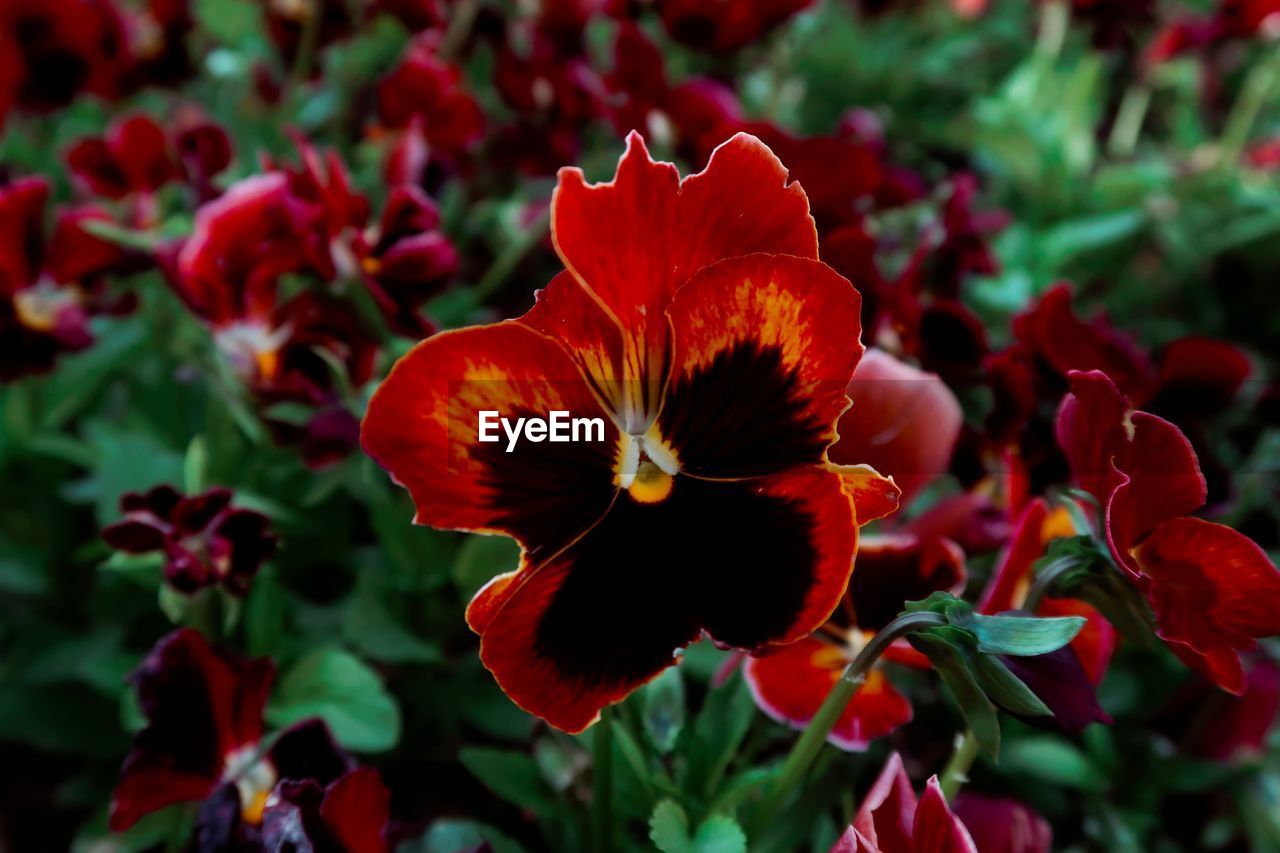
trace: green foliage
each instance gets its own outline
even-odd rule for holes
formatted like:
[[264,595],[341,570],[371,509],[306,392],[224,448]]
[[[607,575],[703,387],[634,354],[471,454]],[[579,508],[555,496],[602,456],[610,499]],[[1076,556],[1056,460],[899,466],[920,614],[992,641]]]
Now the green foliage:
[[284,673],[267,712],[267,720],[275,726],[287,726],[311,717],[319,717],[326,722],[341,745],[357,752],[379,752],[393,748],[400,739],[401,717],[397,702],[387,692],[377,674],[358,658],[340,649],[322,648],[309,654]]

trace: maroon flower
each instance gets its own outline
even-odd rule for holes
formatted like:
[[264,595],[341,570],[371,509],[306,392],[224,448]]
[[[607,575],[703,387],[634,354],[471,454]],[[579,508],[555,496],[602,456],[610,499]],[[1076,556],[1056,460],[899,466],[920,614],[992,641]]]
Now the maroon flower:
[[[813,0],[740,0],[730,3],[719,0],[660,0],[657,4],[659,14],[666,29],[677,40],[693,48],[719,54],[730,53],[756,41],[791,17],[811,4]],[[780,157],[790,162],[784,153],[779,151]]]
[[1136,411],[1104,372],[1071,373],[1072,393],[1065,398],[1058,414],[1057,439],[1069,459],[1076,484],[1093,495],[1101,509],[1101,527],[1115,562],[1152,604],[1160,636],[1183,662],[1223,689],[1238,695],[1245,690],[1245,675],[1239,653],[1252,649],[1257,638],[1280,634],[1280,574],[1265,552],[1247,537],[1228,527],[1189,516],[1205,503],[1206,485],[1192,446],[1174,424],[1144,411]]
[[148,725],[138,733],[121,770],[112,799],[109,827],[114,831],[125,831],[143,816],[176,803],[203,801],[197,828],[203,849],[223,849],[228,842],[257,839],[268,795],[280,780],[313,780],[325,786],[350,770],[351,760],[336,747],[324,723],[317,719],[303,721],[281,732],[266,749],[262,715],[276,671],[268,659],[247,659],[214,650],[197,631],[181,628],[162,639],[130,677]]
[[968,830],[978,850],[984,853],[1048,853],[1052,848],[1053,833],[1049,824],[1044,818],[1028,807],[1011,798],[990,796],[965,789],[955,797],[954,810]]
[[605,79],[610,92],[611,120],[616,130],[623,135],[632,130],[639,130],[660,145],[673,147],[688,160],[700,162],[723,140],[723,129],[743,121],[736,94],[731,88],[710,78],[694,76],[675,85],[668,79],[663,56],[657,45],[632,21],[622,21],[614,47],[614,69]]
[[0,122],[7,106],[14,105],[25,111],[44,112],[64,107],[82,92],[112,99],[120,93],[121,77],[129,63],[127,32],[119,8],[110,0],[10,0],[0,6]]
[[[485,122],[483,113],[472,95],[464,88],[461,69],[437,55],[439,39],[435,33],[426,33],[411,42],[399,64],[379,80],[376,87],[377,116],[383,129],[396,132],[389,153],[390,163],[399,167],[396,178],[417,182],[429,153],[431,159],[442,160],[448,166],[453,167],[483,134]],[[413,170],[404,167],[414,164],[415,159],[423,161]],[[416,159],[413,149],[421,149]]]
[[88,324],[91,315],[113,307],[104,300],[101,286],[106,275],[127,268],[130,258],[123,250],[90,234],[84,227],[88,220],[108,219],[104,213],[87,208],[60,212],[47,242],[42,225],[49,188],[43,180],[32,177],[0,188],[0,382],[49,371],[60,354],[82,350],[94,341]]
[[267,799],[263,817],[263,841],[266,849],[275,851],[292,850],[320,853],[381,853],[388,849],[386,834],[389,817],[389,795],[376,770],[369,768],[359,768],[348,772],[326,787],[314,780],[282,781]]
[[421,313],[422,304],[443,290],[457,272],[458,255],[449,239],[439,230],[440,218],[436,206],[422,191],[412,186],[395,187],[383,210],[379,226],[369,235],[360,265],[364,281],[393,331],[406,337],[422,338],[434,331],[434,327]]
[[276,537],[269,532],[269,520],[259,513],[231,506],[231,490],[216,488],[196,496],[183,496],[172,487],[161,485],[143,494],[129,493],[123,496],[120,505],[124,518],[103,530],[103,537],[113,548],[133,554],[163,551],[165,555],[165,578],[179,592],[190,594],[205,587],[220,586],[237,595],[245,595],[261,564],[275,552]]

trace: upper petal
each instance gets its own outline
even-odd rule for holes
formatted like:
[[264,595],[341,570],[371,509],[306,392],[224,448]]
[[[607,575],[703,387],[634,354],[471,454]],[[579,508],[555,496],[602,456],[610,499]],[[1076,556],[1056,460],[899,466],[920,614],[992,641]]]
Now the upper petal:
[[[362,447],[411,493],[417,509],[416,521],[438,527],[510,534],[520,540],[534,556],[545,557],[565,546],[602,516],[615,495],[613,464],[618,445],[618,433],[574,364],[558,343],[515,322],[444,332],[424,341],[399,360],[372,398],[361,430]],[[513,448],[496,418],[548,418],[558,410],[573,418],[599,418],[604,428],[602,441],[518,441]],[[495,441],[480,442],[480,412],[498,413],[485,418],[494,426],[485,433]]]
[[933,776],[928,780],[916,811],[912,838],[914,850],[932,853],[978,853],[978,849],[965,826],[951,810],[941,789],[937,776]]
[[895,751],[890,756],[880,774],[863,799],[852,826],[879,849],[886,851],[910,851],[915,849],[912,845],[913,828],[917,806],[917,800],[899,754]]
[[659,433],[678,458],[681,470],[699,476],[722,478],[756,476],[823,461],[827,447],[836,439],[835,424],[848,405],[846,389],[863,350],[860,340],[860,297],[850,283],[821,262],[788,256],[755,254],[727,260],[706,268],[677,293],[668,310],[673,340],[671,376],[658,422]]

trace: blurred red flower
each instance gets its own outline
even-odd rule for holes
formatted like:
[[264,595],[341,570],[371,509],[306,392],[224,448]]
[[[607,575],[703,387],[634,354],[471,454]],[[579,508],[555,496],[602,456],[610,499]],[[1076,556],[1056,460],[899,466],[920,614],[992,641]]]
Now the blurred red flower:
[[659,0],[656,5],[663,24],[672,37],[689,47],[719,54],[730,53],[755,42],[796,13],[811,5],[814,0],[739,0],[730,4],[719,0]]
[[120,506],[124,518],[102,530],[103,539],[114,548],[133,555],[163,550],[165,557],[165,580],[180,592],[191,594],[204,587],[221,586],[237,596],[246,594],[261,564],[274,553],[277,539],[270,531],[268,519],[260,513],[231,506],[231,490],[219,488],[195,496],[184,496],[170,486],[161,485],[143,493],[127,493],[121,499]]
[[94,341],[89,325],[91,316],[105,310],[126,310],[132,303],[127,299],[107,301],[101,285],[108,274],[129,269],[136,260],[120,248],[87,232],[85,224],[94,220],[110,221],[106,214],[88,207],[61,211],[47,240],[43,223],[49,186],[43,179],[31,178],[0,186],[0,353],[0,382],[49,371],[60,354],[83,350]]
[[[613,181],[589,186],[579,169],[562,169],[552,205],[552,235],[566,268],[520,320],[450,332],[424,341],[399,362],[371,400],[362,431],[364,449],[412,493],[422,524],[512,535],[525,547],[520,569],[493,579],[470,603],[467,622],[481,635],[481,659],[515,703],[568,732],[591,725],[603,706],[619,700],[674,662],[678,650],[705,632],[726,645],[752,650],[797,641],[818,627],[836,607],[851,570],[859,526],[896,508],[897,487],[866,467],[838,468],[825,460],[858,356],[858,295],[851,285],[817,260],[817,238],[804,194],[764,144],[743,134],[720,146],[704,172],[680,180],[673,165],[651,161],[640,136],[632,134]],[[524,443],[509,452],[478,440],[480,409],[513,418],[562,410],[604,422],[603,442]]]
[[370,768],[358,768],[348,772],[326,786],[314,779],[281,782],[267,799],[262,820],[262,838],[265,849],[273,851],[297,850],[318,853],[382,853],[388,849],[389,794],[377,771]]
[[206,849],[243,849],[232,845],[258,839],[267,800],[279,780],[312,780],[324,786],[346,774],[353,762],[334,743],[325,724],[316,718],[290,726],[265,745],[262,715],[276,671],[268,659],[246,659],[214,650],[200,633],[184,628],[161,639],[130,678],[148,724],[136,735],[111,798],[110,827],[123,832],[147,814],[177,803],[202,801],[197,830]]
[[1095,497],[1101,509],[1103,531],[1115,561],[1147,597],[1155,612],[1159,634],[1182,661],[1225,690],[1238,694],[1245,690],[1245,676],[1239,653],[1255,646],[1255,638],[1280,633],[1280,574],[1262,549],[1232,528],[1189,516],[1205,502],[1205,481],[1191,445],[1174,424],[1146,412],[1134,411],[1111,379],[1100,371],[1071,373],[1071,392],[1062,403],[1057,422],[1057,438],[1070,462],[1075,482]]

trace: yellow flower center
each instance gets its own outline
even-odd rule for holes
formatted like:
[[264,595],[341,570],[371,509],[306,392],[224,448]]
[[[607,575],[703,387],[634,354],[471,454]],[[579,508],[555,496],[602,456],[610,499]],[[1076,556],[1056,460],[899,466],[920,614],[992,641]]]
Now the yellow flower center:
[[674,483],[674,477],[660,468],[653,462],[646,459],[639,464],[633,481],[629,487],[628,492],[634,500],[641,503],[650,504],[662,501],[671,493]]

